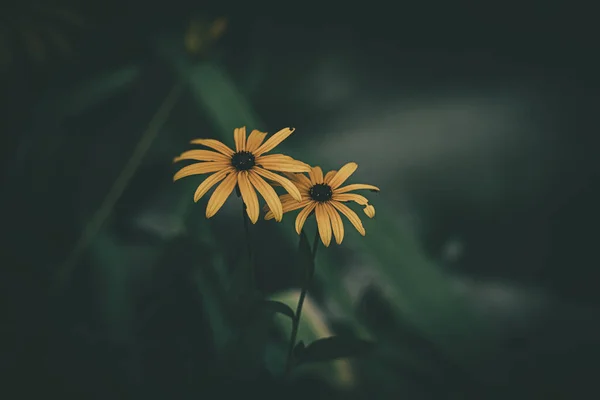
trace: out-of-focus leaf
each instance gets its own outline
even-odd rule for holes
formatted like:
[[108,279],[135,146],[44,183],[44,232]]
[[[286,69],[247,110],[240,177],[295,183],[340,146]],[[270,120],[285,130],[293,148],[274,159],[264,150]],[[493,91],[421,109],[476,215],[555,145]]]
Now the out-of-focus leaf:
[[404,225],[394,210],[383,202],[379,202],[378,214],[387,216],[371,223],[365,238],[354,241],[378,261],[370,268],[377,268],[376,278],[386,285],[386,295],[389,299],[397,319],[414,328],[414,332],[420,332],[439,352],[438,356],[469,370],[483,358],[488,359],[493,356],[495,337],[491,327],[475,314],[473,307],[458,293],[452,287],[451,280],[438,266],[425,255],[418,241],[409,228]]
[[305,348],[302,351],[298,350],[298,357],[295,359],[298,364],[314,362],[332,361],[340,358],[355,357],[362,355],[372,350],[374,346],[373,342],[354,337],[334,336],[315,341],[311,343]]
[[76,11],[69,8],[64,8],[54,5],[31,4],[31,2],[13,2],[12,6],[3,7],[0,23],[0,42],[4,42],[8,56],[0,60],[0,66],[9,67],[12,59],[17,57],[21,54],[25,55],[33,61],[39,63],[46,61],[50,61],[55,58],[55,47],[64,54],[66,48],[71,48],[71,34],[67,34],[71,29],[64,29],[76,27],[78,31],[85,26],[85,18]]
[[186,50],[190,55],[197,55],[205,56],[214,44],[226,31],[228,23],[227,19],[223,17],[211,21],[204,17],[200,16],[194,16],[190,21],[184,37],[184,42]]
[[292,319],[294,318],[294,311],[287,305],[281,302],[272,300],[266,300],[262,305],[264,309],[270,311],[281,314],[287,316]]
[[74,115],[78,114],[113,96],[119,92],[124,90],[136,80],[140,74],[140,68],[136,65],[130,65],[118,69],[118,70],[105,73],[92,78],[61,95],[55,102],[59,108],[56,112],[63,116]]
[[296,345],[293,350],[293,355],[294,359],[299,359],[302,355],[302,354],[305,350],[306,347],[303,341],[301,339]]
[[256,129],[264,129],[258,117],[253,111],[228,74],[217,63],[208,61],[199,63],[195,63],[187,57],[184,46],[178,42],[166,38],[157,42],[157,50],[174,68],[176,72],[184,82],[188,83],[192,94],[202,111],[206,113],[219,132],[218,139],[230,141],[233,128],[241,126],[247,126]]
[[268,340],[271,318],[265,315],[261,315],[260,317],[252,319],[248,325],[244,326],[242,331],[229,342],[226,346],[222,360],[223,364],[222,368],[232,373],[237,376],[247,379],[254,379],[264,370],[264,359],[266,347]]
[[127,260],[122,248],[103,230],[92,243],[90,250],[93,259],[94,279],[97,291],[96,295],[99,300],[100,312],[104,326],[113,343],[125,343],[132,339],[132,326],[133,304],[130,292],[126,289],[131,269],[126,265]]

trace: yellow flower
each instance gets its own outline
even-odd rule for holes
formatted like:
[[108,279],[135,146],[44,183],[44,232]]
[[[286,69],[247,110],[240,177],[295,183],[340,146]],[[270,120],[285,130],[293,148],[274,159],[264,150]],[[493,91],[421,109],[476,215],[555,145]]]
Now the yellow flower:
[[[351,162],[346,164],[338,171],[332,170],[324,176],[320,167],[314,167],[309,174],[309,178],[300,173],[294,174],[286,174],[299,188],[302,198],[300,202],[288,195],[282,195],[283,212],[287,212],[302,208],[296,219],[295,228],[299,235],[307,218],[313,211],[316,217],[319,234],[324,245],[329,246],[333,232],[337,244],[341,244],[344,236],[344,227],[339,213],[343,214],[352,224],[363,237],[366,232],[358,215],[343,203],[353,201],[365,207],[364,212],[370,218],[375,217],[375,209],[364,196],[350,192],[357,190],[366,189],[379,192],[379,187],[365,184],[352,184],[345,186],[341,186],[358,167],[357,163]],[[275,215],[271,212],[267,212],[265,219],[272,219]]]
[[277,154],[265,155],[293,133],[294,128],[285,128],[276,133],[263,143],[267,133],[254,130],[246,138],[246,127],[234,129],[235,151],[223,143],[214,139],[196,139],[191,141],[192,144],[198,144],[216,150],[189,150],[174,159],[174,163],[185,159],[201,161],[184,167],[174,175],[173,181],[192,175],[214,173],[204,180],[198,187],[194,195],[195,203],[216,184],[221,182],[209,199],[206,210],[206,217],[210,218],[216,214],[237,185],[246,206],[246,210],[250,220],[254,223],[258,220],[259,210],[258,198],[254,188],[260,193],[277,221],[281,221],[283,213],[282,204],[275,190],[263,178],[277,183],[289,193],[290,198],[301,200],[301,195],[297,187],[288,179],[270,171],[293,172],[311,171],[309,165],[285,155]]

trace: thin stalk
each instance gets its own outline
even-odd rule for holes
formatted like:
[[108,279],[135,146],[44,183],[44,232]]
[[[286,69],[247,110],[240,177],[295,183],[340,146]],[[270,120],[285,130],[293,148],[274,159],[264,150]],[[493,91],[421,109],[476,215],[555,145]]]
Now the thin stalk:
[[252,289],[256,289],[256,280],[254,264],[253,259],[252,247],[251,243],[249,225],[249,219],[248,215],[246,211],[246,206],[242,201],[242,214],[244,223],[244,227],[248,254],[250,279]]
[[311,254],[312,258],[312,262],[306,272],[306,279],[302,287],[292,325],[292,331],[288,350],[285,374],[286,378],[290,374],[294,364],[293,353],[296,343],[300,320],[304,302],[314,275],[315,267],[315,259],[318,247],[319,239],[319,234],[317,229],[313,243]]
[[65,261],[57,269],[57,280],[55,289],[60,289],[66,286],[73,272],[90,243],[101,229],[112,212],[115,205],[127,187],[130,181],[137,171],[150,147],[167,120],[180,97],[184,87],[181,83],[177,83],[173,87],[160,106],[148,125],[137,144],[132,154],[101,204],[87,224]]

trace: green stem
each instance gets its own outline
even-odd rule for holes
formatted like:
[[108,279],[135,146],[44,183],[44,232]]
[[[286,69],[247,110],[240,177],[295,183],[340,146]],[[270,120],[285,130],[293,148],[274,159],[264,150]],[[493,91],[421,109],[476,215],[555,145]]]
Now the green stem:
[[242,201],[242,210],[246,240],[248,254],[250,279],[252,289],[256,289],[255,281],[256,281],[254,265],[253,260],[252,248],[250,236],[249,223],[249,219],[248,215],[246,211],[246,205]]
[[312,262],[306,272],[306,279],[300,293],[296,311],[292,323],[292,331],[288,350],[285,374],[286,378],[290,374],[294,364],[293,353],[296,343],[303,305],[315,271],[315,259],[318,247],[319,239],[319,234],[317,229],[312,248]]

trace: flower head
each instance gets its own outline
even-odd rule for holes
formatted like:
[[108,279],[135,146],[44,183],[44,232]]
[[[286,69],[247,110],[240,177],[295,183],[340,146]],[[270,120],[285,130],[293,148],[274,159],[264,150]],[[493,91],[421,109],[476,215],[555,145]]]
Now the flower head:
[[[302,198],[300,202],[288,195],[281,196],[284,213],[298,209],[302,209],[296,218],[295,227],[299,235],[308,216],[315,213],[319,234],[324,245],[329,246],[333,232],[337,244],[341,244],[344,236],[344,229],[340,213],[347,218],[360,234],[364,236],[366,232],[358,215],[343,203],[350,202],[355,202],[364,207],[365,214],[370,218],[375,217],[375,209],[364,196],[350,192],[363,189],[379,191],[378,187],[365,184],[352,184],[345,186],[341,186],[359,166],[355,162],[346,163],[339,171],[331,170],[324,176],[320,167],[313,167],[309,173],[309,177],[301,173],[291,174],[286,174],[299,188]],[[267,212],[265,219],[272,219],[275,215],[271,212]]]
[[205,216],[209,218],[215,215],[225,202],[236,186],[246,206],[246,210],[250,220],[254,223],[258,220],[259,212],[258,198],[255,189],[259,192],[266,202],[268,207],[277,221],[282,219],[283,211],[282,204],[277,194],[273,188],[266,180],[275,182],[284,188],[291,198],[301,201],[301,195],[297,187],[289,179],[270,171],[293,172],[307,172],[311,170],[309,165],[285,155],[279,154],[265,155],[293,133],[294,128],[284,128],[265,141],[266,133],[254,130],[246,138],[246,127],[234,129],[235,151],[223,143],[213,139],[195,139],[190,142],[207,147],[213,150],[189,150],[176,157],[173,161],[190,160],[202,161],[182,168],[174,176],[173,181],[192,175],[213,173],[199,185],[194,195],[195,203],[216,184],[220,182],[208,202]]

